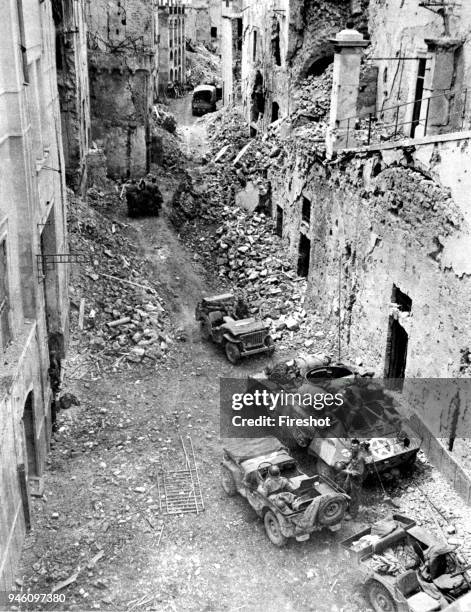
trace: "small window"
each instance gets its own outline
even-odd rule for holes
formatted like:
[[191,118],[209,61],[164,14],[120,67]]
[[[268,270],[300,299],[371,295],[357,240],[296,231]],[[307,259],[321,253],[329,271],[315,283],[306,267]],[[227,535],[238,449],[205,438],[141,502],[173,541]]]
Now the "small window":
[[240,17],[237,20],[237,49],[238,51],[242,51],[243,33],[243,21]]
[[5,350],[11,340],[11,332],[9,320],[9,313],[10,309],[9,300],[8,270],[7,263],[7,253],[6,240],[0,241],[0,346]]
[[256,29],[253,33],[253,61],[256,61],[257,57],[257,33]]
[[218,34],[217,27],[211,27],[210,34],[211,32],[211,38],[217,38]]
[[311,202],[308,198],[304,197],[303,196],[302,203],[302,220],[309,224],[311,219]]

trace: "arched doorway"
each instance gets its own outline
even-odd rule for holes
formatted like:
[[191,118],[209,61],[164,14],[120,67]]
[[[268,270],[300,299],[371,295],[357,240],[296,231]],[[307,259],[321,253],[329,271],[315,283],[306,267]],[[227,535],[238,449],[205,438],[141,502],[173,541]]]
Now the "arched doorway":
[[36,438],[35,428],[34,407],[34,396],[32,391],[30,391],[25,401],[22,422],[24,436],[25,454],[25,466],[27,466],[27,473],[29,477],[37,476]]

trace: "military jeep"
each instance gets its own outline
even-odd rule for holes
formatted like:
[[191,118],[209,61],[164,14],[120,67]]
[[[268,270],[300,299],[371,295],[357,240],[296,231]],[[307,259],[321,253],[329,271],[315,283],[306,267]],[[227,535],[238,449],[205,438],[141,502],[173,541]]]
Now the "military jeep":
[[359,570],[368,597],[375,612],[431,612],[439,610],[450,612],[463,612],[471,610],[471,583],[470,566],[456,547],[447,544],[422,527],[419,527],[413,519],[394,513],[392,516],[378,521],[356,533],[341,542],[341,546]]
[[[294,459],[289,455],[288,450],[280,441],[273,437],[232,440],[225,445],[222,466],[222,486],[227,495],[232,496],[238,493],[247,500],[259,517],[263,519],[266,534],[273,544],[280,547],[286,544],[289,538],[294,538],[298,541],[307,540],[313,532],[327,528],[333,531],[339,530],[346,511],[349,497],[342,488],[325,476],[317,475],[310,477],[303,473]],[[282,476],[289,480],[292,490],[287,499],[281,491],[274,491],[267,496],[263,489],[263,484],[268,475],[270,466],[277,466]]]
[[203,298],[198,304],[195,311],[195,319],[200,322],[201,332],[203,339],[212,341],[223,346],[228,360],[233,364],[237,364],[242,357],[262,353],[273,355],[275,349],[274,342],[269,333],[269,325],[248,316],[248,310],[244,303],[236,298],[232,293]]

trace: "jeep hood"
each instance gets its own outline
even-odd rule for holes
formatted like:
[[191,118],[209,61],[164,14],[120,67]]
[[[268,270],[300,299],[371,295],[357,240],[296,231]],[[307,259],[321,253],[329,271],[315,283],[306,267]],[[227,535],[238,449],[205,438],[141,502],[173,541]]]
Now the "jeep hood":
[[268,328],[266,324],[253,318],[247,318],[247,319],[228,321],[223,324],[231,333],[235,335],[239,335],[256,332],[262,331],[266,331]]

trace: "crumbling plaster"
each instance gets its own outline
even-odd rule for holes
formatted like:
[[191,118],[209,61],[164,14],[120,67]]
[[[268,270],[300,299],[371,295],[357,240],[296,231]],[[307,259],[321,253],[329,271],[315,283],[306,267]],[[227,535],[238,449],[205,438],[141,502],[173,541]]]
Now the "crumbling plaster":
[[301,194],[312,201],[311,223],[309,234],[311,241],[311,259],[307,305],[323,316],[327,330],[337,327],[339,295],[339,266],[341,271],[341,297],[342,341],[345,353],[375,369],[380,376],[383,371],[393,283],[411,297],[413,305],[407,328],[410,337],[406,372],[408,376],[450,376],[458,374],[460,353],[469,339],[471,306],[471,277],[463,274],[453,248],[457,241],[466,246],[468,258],[471,254],[468,225],[458,204],[451,198],[450,190],[433,180],[407,156],[398,160],[383,159],[381,154],[370,152],[360,156],[346,156],[331,164],[292,157],[282,173],[271,176],[274,212],[277,205],[284,207],[286,245],[292,258],[297,260],[301,219]]

